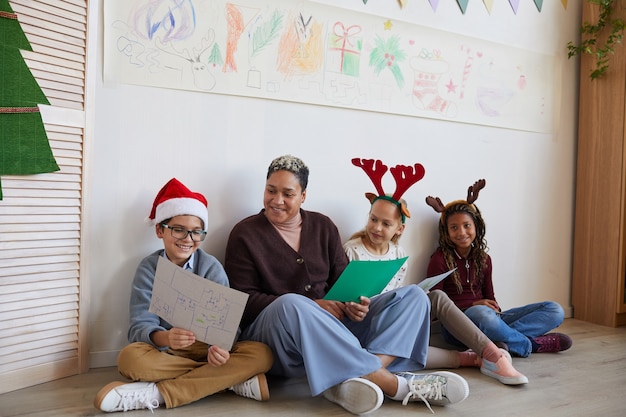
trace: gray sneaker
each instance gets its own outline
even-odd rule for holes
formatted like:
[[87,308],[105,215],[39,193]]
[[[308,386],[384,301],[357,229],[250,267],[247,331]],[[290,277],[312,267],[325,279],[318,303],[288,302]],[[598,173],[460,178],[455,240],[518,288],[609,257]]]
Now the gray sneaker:
[[409,386],[409,392],[403,400],[401,404],[405,405],[409,402],[421,401],[433,412],[430,404],[441,406],[458,403],[466,399],[469,394],[469,387],[465,379],[458,375],[451,372],[441,371],[424,374],[420,374],[409,372],[398,372],[396,374],[406,379]]

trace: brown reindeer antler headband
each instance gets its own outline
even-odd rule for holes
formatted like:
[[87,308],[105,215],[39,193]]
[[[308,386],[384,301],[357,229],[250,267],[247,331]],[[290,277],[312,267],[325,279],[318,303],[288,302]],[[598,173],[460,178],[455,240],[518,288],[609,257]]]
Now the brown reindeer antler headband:
[[390,196],[385,193],[382,184],[382,179],[388,168],[382,161],[370,159],[352,158],[352,164],[363,169],[369,177],[374,185],[378,194],[370,193],[365,193],[366,198],[373,204],[377,199],[383,199],[392,202],[400,209],[402,218],[402,223],[405,223],[406,217],[410,217],[410,213],[405,203],[400,201],[401,196],[414,184],[423,178],[425,174],[425,170],[423,166],[417,163],[413,166],[397,165],[390,169],[392,175],[396,183],[396,188],[393,194]]
[[477,199],[480,191],[485,187],[486,183],[486,179],[479,179],[472,185],[468,187],[467,198],[466,200],[456,200],[449,203],[444,206],[442,202],[439,197],[434,197],[430,196],[426,197],[426,203],[430,206],[437,212],[442,214],[441,221],[444,219],[443,214],[445,210],[454,205],[459,204],[468,204],[473,206],[473,204]]

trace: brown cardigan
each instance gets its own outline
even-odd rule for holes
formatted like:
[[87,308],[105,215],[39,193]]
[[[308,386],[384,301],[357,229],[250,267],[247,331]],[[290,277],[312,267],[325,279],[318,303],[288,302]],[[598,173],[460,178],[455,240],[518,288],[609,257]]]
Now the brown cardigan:
[[225,257],[225,269],[232,287],[250,295],[241,324],[242,330],[251,324],[263,309],[279,296],[288,293],[297,293],[313,299],[322,299],[349,262],[342,245],[339,233],[334,223],[325,215],[315,212],[301,210],[302,224],[300,249],[297,253],[288,245],[267,219],[262,210],[258,214],[248,217],[236,224],[229,236]]

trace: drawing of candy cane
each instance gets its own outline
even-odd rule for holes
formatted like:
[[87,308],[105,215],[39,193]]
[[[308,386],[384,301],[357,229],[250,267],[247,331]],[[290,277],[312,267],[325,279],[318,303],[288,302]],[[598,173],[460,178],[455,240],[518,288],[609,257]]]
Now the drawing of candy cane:
[[463,70],[462,83],[459,98],[462,99],[464,98],[464,93],[467,81],[472,70],[473,60],[473,56],[471,55],[471,51],[468,47],[467,50],[467,54]]

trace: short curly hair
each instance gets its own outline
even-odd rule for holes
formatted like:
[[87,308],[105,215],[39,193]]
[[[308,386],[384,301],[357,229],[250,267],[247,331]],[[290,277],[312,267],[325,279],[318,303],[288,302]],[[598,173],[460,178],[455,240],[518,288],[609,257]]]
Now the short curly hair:
[[297,178],[301,186],[303,191],[306,190],[308,183],[309,169],[300,158],[290,155],[284,155],[274,159],[269,165],[266,179],[269,179],[271,174],[277,171],[287,171],[293,173]]

